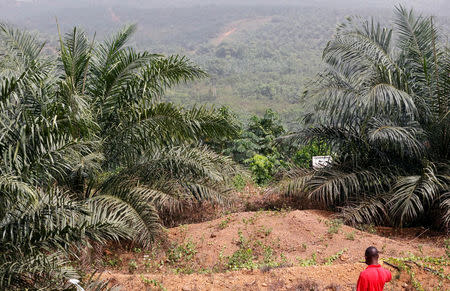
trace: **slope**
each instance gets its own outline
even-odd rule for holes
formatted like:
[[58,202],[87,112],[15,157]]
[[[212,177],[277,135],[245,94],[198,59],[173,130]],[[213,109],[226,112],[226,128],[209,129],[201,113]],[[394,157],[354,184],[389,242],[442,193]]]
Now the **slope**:
[[[382,258],[387,262],[383,265],[394,273],[394,279],[387,290],[399,290],[399,288],[420,284],[425,288],[436,286],[450,287],[449,263],[443,247],[445,237],[440,236],[428,238],[423,234],[416,238],[400,239],[393,239],[346,226],[331,218],[328,212],[312,210],[300,211],[266,211],[235,213],[213,221],[182,226],[168,230],[169,234],[168,250],[164,252],[156,248],[149,252],[133,251],[115,255],[116,251],[109,251],[109,257],[116,260],[116,266],[109,266],[103,276],[120,284],[128,290],[138,290],[150,285],[163,286],[169,290],[278,290],[311,290],[298,287],[307,284],[322,290],[328,286],[342,290],[351,290],[355,285],[359,272],[365,268],[362,259],[365,248],[373,244],[380,250]],[[436,265],[427,269],[418,266],[427,258],[441,258],[432,260]],[[408,266],[408,270],[416,274],[412,280],[407,271],[399,272],[395,267],[403,268],[403,263]],[[399,261],[393,258],[406,258]]]

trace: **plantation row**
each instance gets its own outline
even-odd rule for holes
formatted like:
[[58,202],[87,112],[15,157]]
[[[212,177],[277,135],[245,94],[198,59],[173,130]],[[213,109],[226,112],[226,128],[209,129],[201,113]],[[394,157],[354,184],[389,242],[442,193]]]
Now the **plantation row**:
[[[178,84],[206,77],[205,72],[184,57],[158,55],[145,51],[140,52],[127,45],[137,27],[130,25],[100,42],[77,28],[59,37],[60,47],[56,55],[45,55],[37,36],[5,24],[0,24],[0,157],[0,289],[65,289],[69,278],[79,278],[81,273],[76,263],[83,252],[95,245],[126,242],[145,247],[164,239],[162,218],[182,211],[184,206],[203,201],[222,204],[233,192],[229,189],[243,187],[250,173],[255,183],[269,186],[272,192],[298,197],[319,206],[337,211],[347,224],[373,224],[403,226],[422,224],[448,230],[450,223],[450,49],[444,45],[431,17],[416,16],[412,11],[397,7],[394,29],[354,17],[339,26],[323,53],[324,70],[310,87],[306,97],[316,102],[316,109],[303,117],[304,123],[298,132],[286,132],[276,114],[269,109],[263,117],[252,117],[246,126],[241,125],[230,110],[200,107],[186,108],[161,100],[167,90]],[[312,155],[332,155],[334,163],[322,169],[311,169],[310,162]]]

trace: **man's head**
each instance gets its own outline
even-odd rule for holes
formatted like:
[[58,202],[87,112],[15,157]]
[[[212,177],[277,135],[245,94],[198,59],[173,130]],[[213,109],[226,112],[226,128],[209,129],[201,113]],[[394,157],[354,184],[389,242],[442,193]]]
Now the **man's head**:
[[378,260],[379,256],[378,251],[375,247],[371,246],[367,248],[365,252],[365,261],[367,265],[374,265],[378,264]]

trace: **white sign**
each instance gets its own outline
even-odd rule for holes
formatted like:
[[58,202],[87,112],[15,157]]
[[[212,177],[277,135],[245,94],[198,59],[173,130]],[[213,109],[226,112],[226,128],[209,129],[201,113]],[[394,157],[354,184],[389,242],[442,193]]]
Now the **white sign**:
[[329,165],[332,161],[332,157],[330,156],[313,156],[312,159],[312,165],[314,169],[318,169],[323,168]]

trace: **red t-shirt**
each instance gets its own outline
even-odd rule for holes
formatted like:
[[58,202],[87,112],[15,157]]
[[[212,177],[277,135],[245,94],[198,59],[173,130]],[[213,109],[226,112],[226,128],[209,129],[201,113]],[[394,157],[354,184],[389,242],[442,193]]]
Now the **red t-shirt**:
[[381,265],[369,265],[360,275],[358,280],[357,287],[357,291],[382,291],[384,287],[385,283],[390,281],[392,277],[391,272],[381,267]]

